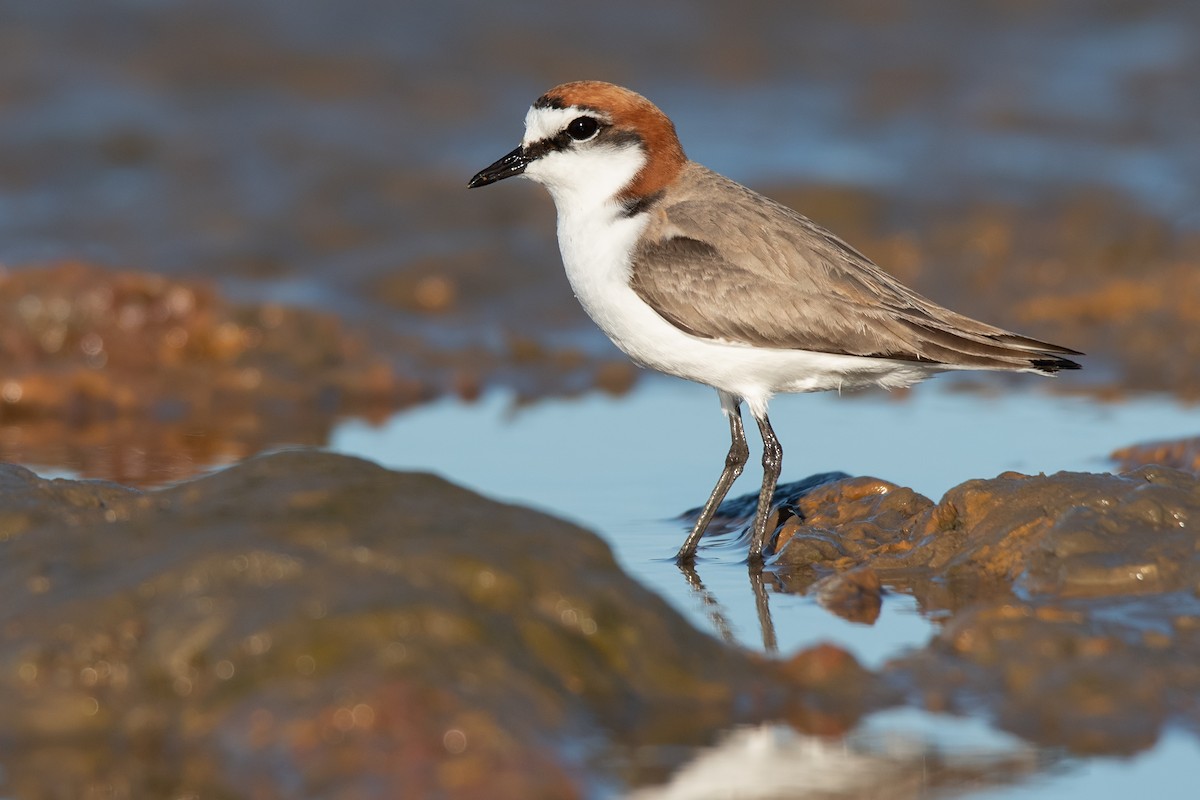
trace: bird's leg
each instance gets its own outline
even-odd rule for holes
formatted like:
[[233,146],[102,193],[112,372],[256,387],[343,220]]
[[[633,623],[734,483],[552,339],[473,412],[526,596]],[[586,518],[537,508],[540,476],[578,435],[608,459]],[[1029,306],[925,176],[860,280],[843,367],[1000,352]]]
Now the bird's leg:
[[731,443],[721,475],[686,540],[676,555],[676,563],[685,564],[693,562],[699,541],[734,481],[742,472],[749,454],[741,417],[740,400],[732,395],[721,392],[721,402],[730,421]]
[[755,415],[763,440],[763,480],[756,513],[749,553],[750,564],[761,564],[768,535],[767,524],[774,493],[781,468],[782,458],[782,449],[765,412],[761,416]]

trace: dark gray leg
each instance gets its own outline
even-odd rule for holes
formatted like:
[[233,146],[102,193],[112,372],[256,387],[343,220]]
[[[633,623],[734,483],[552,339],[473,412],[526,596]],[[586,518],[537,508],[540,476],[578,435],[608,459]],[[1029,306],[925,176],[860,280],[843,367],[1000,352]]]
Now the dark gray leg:
[[782,449],[764,411],[761,417],[755,416],[764,442],[763,459],[763,479],[753,530],[749,553],[750,564],[761,564],[768,534],[767,523],[773,496],[780,472],[782,460]]
[[731,435],[731,445],[726,458],[725,466],[718,481],[687,538],[677,554],[676,563],[685,564],[693,562],[699,541],[712,518],[733,483],[742,472],[749,454],[741,417],[740,398],[718,390],[723,408],[729,419]]

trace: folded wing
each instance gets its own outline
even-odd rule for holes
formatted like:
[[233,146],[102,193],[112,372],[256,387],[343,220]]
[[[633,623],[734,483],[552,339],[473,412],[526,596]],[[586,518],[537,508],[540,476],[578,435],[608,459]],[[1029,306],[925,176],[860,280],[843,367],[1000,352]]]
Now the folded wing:
[[853,248],[802,215],[692,163],[682,177],[684,188],[674,203],[659,208],[634,259],[631,284],[640,297],[668,321],[692,335],[748,345],[992,369],[1034,369],[1048,373],[1080,366],[1061,355],[1079,355],[1078,351],[1008,332],[945,309],[902,285]]

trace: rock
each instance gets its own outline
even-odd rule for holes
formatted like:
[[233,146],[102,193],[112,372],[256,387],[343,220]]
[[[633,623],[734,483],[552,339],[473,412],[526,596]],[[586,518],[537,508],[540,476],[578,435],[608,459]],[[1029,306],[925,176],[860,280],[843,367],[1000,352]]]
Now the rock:
[[[398,411],[451,390],[475,398],[488,386],[507,383],[523,400],[599,388],[616,395],[630,390],[638,372],[629,362],[593,357],[574,347],[549,347],[534,337],[514,337],[512,352],[500,357],[486,349],[447,345],[429,334],[398,339],[392,331],[367,330],[365,319],[348,323],[326,312],[271,303],[236,302],[207,281],[172,278],[153,273],[108,269],[81,261],[0,272],[0,426],[0,461],[45,465],[144,487],[190,478],[204,471],[274,447],[325,444],[336,421],[349,415],[380,423]],[[419,279],[403,272],[395,280],[414,282],[415,302],[430,313],[453,313],[458,283],[437,273]]]
[[[778,662],[730,648],[695,630],[658,598],[625,576],[596,536],[533,511],[491,502],[433,476],[391,472],[359,460],[307,450],[262,456],[190,483],[144,492],[104,482],[44,480],[17,466],[0,467],[0,585],[7,587],[0,631],[0,740],[25,742],[37,755],[1,761],[13,795],[32,795],[51,767],[59,796],[84,796],[96,786],[123,786],[125,795],[252,793],[256,796],[308,795],[578,796],[599,785],[624,785],[610,755],[645,747],[671,754],[662,770],[737,724],[781,720],[797,731],[827,735],[850,731],[863,714],[902,701],[945,712],[981,713],[1027,739],[1080,752],[1132,752],[1149,746],[1166,723],[1200,727],[1200,605],[1195,521],[1199,479],[1187,473],[1151,466],[1121,475],[1002,476],[953,488],[938,504],[878,479],[819,476],[783,502],[784,550],[771,566],[778,586],[812,588],[828,608],[865,623],[877,615],[884,588],[911,593],[940,626],[930,643],[871,672],[838,647],[823,645]],[[823,541],[829,554],[809,565],[796,557]]]
[[880,582],[913,594],[924,611],[942,623],[930,645],[887,665],[883,672],[890,685],[924,707],[966,713],[985,709],[1000,726],[1035,742],[1066,747],[1075,752],[1133,752],[1151,746],[1168,720],[1200,729],[1200,709],[1193,699],[1200,691],[1200,480],[1194,474],[1148,465],[1119,475],[1068,473],[1040,477],[1008,473],[991,480],[972,480],[951,489],[936,505],[909,490],[875,479],[857,478],[825,483],[782,502],[796,512],[779,531],[780,552],[772,564],[781,586],[815,593],[824,606],[855,620],[857,613],[869,622]]
[[0,389],[0,459],[68,467],[77,472],[146,485],[190,477],[213,464],[280,444],[321,444],[338,416],[353,414],[379,420],[438,392],[432,381],[401,372],[390,355],[366,342],[333,315],[302,308],[233,302],[204,282],[72,262],[0,274],[0,360],[6,365]]
[[[791,503],[800,501],[810,493],[828,484],[839,482],[851,477],[843,472],[830,472],[813,475],[801,480],[778,485],[773,495],[772,501],[776,511],[782,512],[777,519],[781,517],[785,519],[792,514]],[[718,508],[708,528],[713,532],[732,529],[740,524],[748,525],[757,508],[758,499],[757,492],[726,499]],[[693,521],[700,515],[701,507],[696,507],[685,511],[679,518]]]
[[1172,591],[1200,584],[1200,556],[1195,545],[1200,533],[1200,484],[1196,476],[1167,468],[1146,467],[1123,474],[1060,473],[1052,476],[1026,476],[1011,472],[989,480],[972,480],[953,488],[935,505],[915,492],[874,479],[858,478],[827,483],[788,501],[796,513],[777,534],[780,550],[775,562],[779,569],[845,569],[865,564],[881,574],[919,571],[947,580],[999,581],[1028,592],[1062,595],[1103,595]]
[[1194,476],[1168,469],[1149,467],[1118,475],[1069,473],[1032,477],[1009,473],[989,481],[972,481],[950,490],[936,508],[918,520],[912,536],[919,542],[906,562],[941,570],[948,576],[953,574],[1010,580],[1015,588],[1037,594],[1076,595],[1112,595],[1176,590],[1200,582],[1200,555],[1194,546],[1200,533],[1200,484]]
[[873,478],[849,478],[842,480],[826,481],[789,501],[794,514],[779,532],[776,542],[780,564],[792,567],[813,563],[795,551],[804,539],[823,538],[834,544],[836,552],[826,550],[821,560],[831,567],[845,567],[858,563],[866,557],[895,552],[906,552],[911,548],[906,529],[917,515],[933,506],[931,501],[910,489]]
[[[598,743],[695,744],[739,720],[786,713],[787,697],[800,682],[695,630],[665,603],[620,572],[608,547],[594,535],[536,512],[492,502],[431,475],[395,473],[357,459],[298,450],[263,456],[193,482],[145,493],[105,483],[40,479],[18,466],[0,467],[0,585],[7,587],[0,626],[0,738],[42,748],[86,740],[92,759],[75,750],[58,771],[65,795],[80,796],[114,764],[127,764],[134,796],[162,793],[143,757],[175,776],[171,791],[212,794],[257,786],[255,796],[314,795],[333,785],[341,796],[576,796],[585,793]],[[16,795],[40,776],[18,756],[3,765]]]
[[1147,465],[1159,465],[1200,474],[1200,436],[1171,441],[1161,441],[1135,445],[1117,449],[1109,457],[1118,463],[1122,469],[1128,470]]

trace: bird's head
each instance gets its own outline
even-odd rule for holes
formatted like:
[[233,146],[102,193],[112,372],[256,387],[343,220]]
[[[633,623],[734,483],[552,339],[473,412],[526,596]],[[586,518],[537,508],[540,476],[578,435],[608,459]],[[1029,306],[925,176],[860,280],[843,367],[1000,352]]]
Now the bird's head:
[[658,193],[673,181],[687,160],[670,119],[645,97],[616,85],[595,81],[580,81],[559,85],[537,99],[526,114],[524,139],[517,148],[475,175],[467,186],[474,188],[520,174],[546,186],[561,211],[566,206],[591,206],[611,202],[632,209]]

